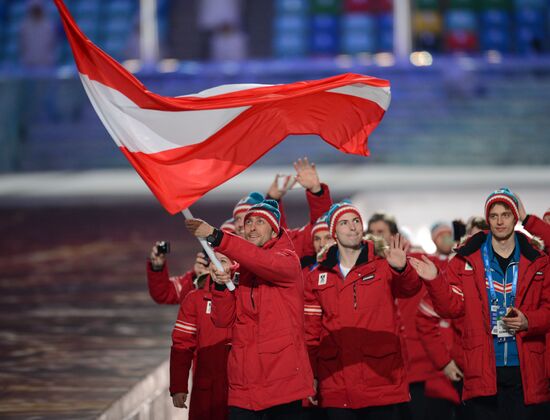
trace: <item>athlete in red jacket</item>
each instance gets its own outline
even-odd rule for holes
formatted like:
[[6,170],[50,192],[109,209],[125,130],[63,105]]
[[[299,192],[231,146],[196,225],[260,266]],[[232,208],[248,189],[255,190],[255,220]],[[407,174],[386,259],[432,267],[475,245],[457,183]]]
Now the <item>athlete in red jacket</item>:
[[399,235],[392,239],[386,258],[375,256],[373,241],[362,241],[363,231],[362,219],[357,209],[345,202],[332,205],[329,215],[330,232],[337,242],[328,252],[325,258],[306,280],[306,301],[304,309],[306,317],[306,338],[310,354],[310,360],[318,386],[318,400],[330,419],[337,419],[345,415],[355,418],[362,416],[387,416],[398,415],[399,409],[398,404],[409,400],[408,386],[399,334],[399,327],[394,299],[413,295],[419,291],[421,283],[417,275],[407,262],[404,244]]
[[[210,275],[205,274],[198,280],[205,283],[198,289],[191,292],[183,299],[173,331],[172,336],[173,341],[170,358],[170,391],[172,395],[174,406],[185,409],[188,392],[189,371],[193,361],[193,383],[189,413],[189,420],[215,420],[227,418],[227,395],[228,391],[227,370],[227,360],[231,343],[231,330],[227,328],[216,328],[212,321],[212,298],[210,290]],[[228,274],[233,275],[236,266],[225,256],[217,252],[217,257]]]
[[[240,278],[238,288],[232,293],[219,284],[212,293],[213,304],[212,314],[215,326],[232,328],[232,345],[228,365],[230,419],[259,418],[265,414],[269,419],[300,419],[301,399],[313,395],[313,380],[305,346],[303,319],[303,282],[298,258],[284,229],[280,229],[280,216],[275,200],[265,200],[264,202],[251,207],[245,215],[245,240],[230,234],[224,233],[198,219],[186,221],[187,228],[197,237],[205,237],[217,250],[240,263]],[[221,283],[230,280],[221,273],[216,272],[216,281]]]
[[519,218],[518,201],[508,189],[500,189],[490,195],[485,203],[486,217],[490,227],[489,233],[481,232],[473,236],[459,249],[445,272],[438,274],[437,267],[426,258],[422,260],[410,259],[411,263],[422,278],[427,279],[425,283],[437,313],[444,317],[455,318],[463,317],[460,327],[464,351],[464,381],[463,396],[473,418],[506,418],[511,414],[513,418],[546,418],[544,403],[550,401],[550,383],[545,374],[544,365],[545,335],[550,329],[550,276],[549,257],[534,248],[525,235],[513,230]]

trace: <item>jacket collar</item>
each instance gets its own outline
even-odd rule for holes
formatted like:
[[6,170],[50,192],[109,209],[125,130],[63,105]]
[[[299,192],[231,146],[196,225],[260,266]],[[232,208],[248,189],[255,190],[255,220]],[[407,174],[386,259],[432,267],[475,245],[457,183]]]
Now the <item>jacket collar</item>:
[[[327,269],[332,269],[339,263],[338,256],[338,245],[334,244],[327,252],[324,260],[320,262],[321,266]],[[356,262],[354,267],[361,265],[369,261],[369,255],[373,254],[372,247],[372,243],[369,241],[363,241],[362,245],[362,249]]]
[[[488,232],[483,231],[474,235],[467,240],[466,243],[457,249],[457,254],[466,257],[480,250],[487,238]],[[516,231],[515,233],[517,241],[519,245],[521,255],[522,255],[531,262],[543,255],[536,249],[533,246],[529,241],[528,237],[522,233]]]

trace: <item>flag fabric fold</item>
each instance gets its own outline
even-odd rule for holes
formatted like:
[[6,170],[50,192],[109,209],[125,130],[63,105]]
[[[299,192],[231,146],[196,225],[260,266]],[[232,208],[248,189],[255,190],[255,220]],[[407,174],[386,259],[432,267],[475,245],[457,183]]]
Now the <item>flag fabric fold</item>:
[[54,0],[61,16],[83,86],[98,115],[116,144],[167,211],[173,214],[188,207],[209,191],[243,171],[289,135],[316,134],[341,152],[368,156],[367,139],[382,119],[390,103],[390,85],[388,81],[358,74],[344,74],[324,79],[277,85],[260,85],[240,84],[219,86],[196,94],[176,97],[166,97],[151,92],[121,65],[91,42],[79,29],[62,0]]

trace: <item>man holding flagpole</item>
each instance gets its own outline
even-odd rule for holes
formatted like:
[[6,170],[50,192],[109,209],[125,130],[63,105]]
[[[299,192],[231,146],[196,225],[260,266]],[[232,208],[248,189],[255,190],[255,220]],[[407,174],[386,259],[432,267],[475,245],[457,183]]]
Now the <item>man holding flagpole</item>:
[[229,419],[262,419],[264,415],[269,419],[300,419],[301,400],[313,394],[313,379],[305,345],[303,318],[303,282],[299,260],[292,243],[284,229],[280,227],[280,214],[277,203],[272,200],[266,200],[250,207],[245,216],[244,238],[216,229],[202,220],[192,219],[186,221],[186,228],[198,238],[205,238],[217,250],[240,263],[240,280],[238,288],[230,293],[223,284],[231,279],[222,272],[216,272],[216,286],[212,293],[212,319],[217,327],[232,327],[232,347],[228,362],[229,400]]

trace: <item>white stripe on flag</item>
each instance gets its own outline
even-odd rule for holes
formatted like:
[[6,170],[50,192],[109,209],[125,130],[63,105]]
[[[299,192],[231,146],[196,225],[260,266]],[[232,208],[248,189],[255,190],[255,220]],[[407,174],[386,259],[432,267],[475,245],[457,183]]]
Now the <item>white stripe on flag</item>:
[[142,109],[127,97],[118,91],[89,78],[85,74],[80,74],[83,85],[96,111],[117,145],[125,147],[132,152],[142,152],[148,154],[156,153],[202,142],[210,137],[250,107],[242,107],[192,111],[180,111],[174,112]]

